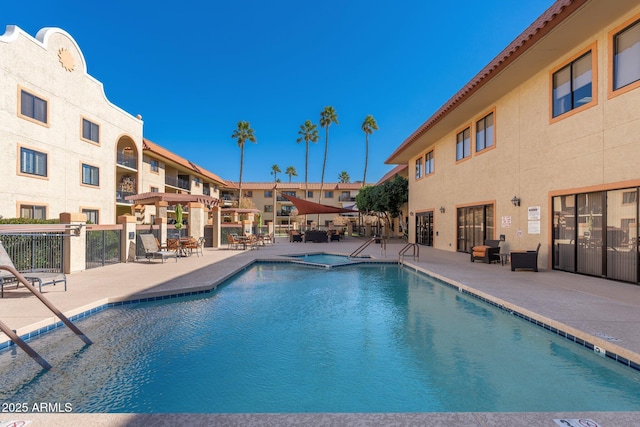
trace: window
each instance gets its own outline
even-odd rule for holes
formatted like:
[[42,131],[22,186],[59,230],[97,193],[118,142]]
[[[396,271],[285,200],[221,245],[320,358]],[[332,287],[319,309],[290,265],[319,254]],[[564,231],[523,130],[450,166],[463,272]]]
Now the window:
[[88,120],[83,118],[82,121],[82,138],[99,144],[99,125],[96,124]]
[[150,163],[151,171],[154,172],[159,172],[159,164],[158,160],[152,159],[151,158]]
[[615,35],[613,39],[613,89],[617,90],[640,80],[640,20],[639,20]]
[[273,212],[273,205],[264,205],[264,211],[265,213],[269,213]]
[[273,191],[271,190],[265,190],[264,193],[264,197],[267,198],[272,198],[273,196]]
[[159,188],[157,187],[155,187],[151,186],[150,188],[150,192],[154,192],[155,193],[159,192]]
[[325,191],[324,197],[327,198],[333,198],[333,191]]
[[622,203],[625,204],[635,204],[637,200],[637,191],[635,190],[633,191],[626,191],[622,193],[623,198]]
[[99,186],[99,168],[86,164],[82,164],[82,184],[95,186]]
[[25,148],[20,148],[20,173],[35,175],[45,177],[47,176],[47,154]]
[[421,178],[422,176],[423,158],[421,157],[417,159],[416,158],[415,167],[415,178],[416,180]]
[[47,101],[29,93],[21,89],[20,109],[21,115],[38,121],[47,124]]
[[46,206],[26,205],[20,205],[20,218],[39,219],[46,219]]
[[592,79],[592,53],[589,51],[580,57],[553,74],[553,118],[575,109],[588,104],[593,100]]
[[465,130],[457,134],[456,149],[456,160],[458,161],[468,157],[471,155],[470,146],[470,128],[466,128]]
[[249,198],[253,197],[253,195],[252,190],[249,190],[244,192],[244,197],[248,197]]
[[307,198],[313,198],[313,191],[307,191]]
[[424,171],[425,176],[434,173],[434,153],[435,152],[431,151],[425,155],[425,173]]
[[99,222],[99,211],[94,209],[82,209],[82,213],[86,215],[87,217],[87,221],[92,224],[98,224]]
[[198,177],[194,177],[194,183],[196,187],[199,187],[200,185],[200,179]]
[[294,191],[282,191],[283,195],[287,195],[289,196],[296,197],[296,192]]
[[493,146],[495,137],[494,132],[494,114],[490,113],[476,123],[476,152],[484,150]]

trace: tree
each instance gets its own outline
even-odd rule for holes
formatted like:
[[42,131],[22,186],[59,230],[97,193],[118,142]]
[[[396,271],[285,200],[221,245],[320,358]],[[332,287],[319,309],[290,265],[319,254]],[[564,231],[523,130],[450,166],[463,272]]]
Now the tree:
[[292,176],[298,176],[297,172],[294,166],[290,166],[288,167],[287,168],[285,174],[289,176],[289,182],[291,182],[292,178]]
[[271,174],[274,175],[274,182],[278,182],[277,175],[277,173],[281,173],[281,170],[277,164],[273,164],[271,168],[272,169]]
[[328,151],[329,135],[329,126],[333,123],[339,124],[337,116],[335,109],[331,106],[326,106],[320,114],[320,126],[325,129],[325,147],[323,164],[321,178],[321,183],[318,202],[319,204],[321,202],[321,198],[323,187],[327,158]]
[[233,131],[232,138],[237,139],[237,143],[241,150],[240,166],[239,185],[239,203],[242,199],[242,177],[243,173],[244,153],[244,146],[246,141],[249,141],[253,143],[257,143],[257,140],[255,136],[254,131],[251,127],[249,122],[243,121],[239,121],[237,125],[237,129]]
[[376,186],[366,186],[361,188],[356,198],[356,204],[361,212],[366,213],[374,213],[380,217],[385,218],[386,226],[391,226],[391,219],[396,218],[402,214],[401,206],[408,201],[408,180],[402,176],[396,175],[393,180],[386,180],[383,184]]
[[349,174],[345,171],[343,171],[338,175],[338,179],[340,183],[350,183],[350,178]]
[[372,115],[367,115],[361,126],[362,129],[365,134],[366,145],[365,160],[364,172],[363,181],[363,187],[366,183],[366,175],[368,163],[368,151],[369,153],[368,139],[369,135],[378,129],[377,123]]
[[308,189],[308,164],[309,142],[317,143],[319,138],[318,134],[317,125],[312,123],[309,119],[304,124],[300,126],[298,133],[301,136],[297,139],[297,143],[305,142],[306,149],[305,160],[305,199],[307,199]]

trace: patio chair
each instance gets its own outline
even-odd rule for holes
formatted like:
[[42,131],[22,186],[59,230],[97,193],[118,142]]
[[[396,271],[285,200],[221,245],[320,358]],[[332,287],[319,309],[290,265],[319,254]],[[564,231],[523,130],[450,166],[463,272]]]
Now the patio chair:
[[[34,270],[20,272],[24,278],[32,282],[37,282],[39,291],[42,292],[42,286],[49,285],[55,285],[58,283],[63,283],[65,292],[67,289],[66,275],[64,273],[54,272],[49,269],[32,269]],[[4,294],[4,286],[8,284],[15,284],[17,289],[20,283],[14,275],[8,271],[4,270],[0,270],[0,298],[3,298]],[[10,258],[3,245],[0,241],[0,265],[5,265],[15,269],[15,266]]]
[[303,240],[303,235],[299,233],[299,232],[295,230],[291,230],[290,235],[290,241],[293,242],[302,242]]
[[[151,258],[161,258],[163,264],[165,259],[173,257],[176,261],[178,260],[176,251],[166,250],[160,250],[156,242],[155,237],[151,234],[140,234],[140,238],[145,252],[145,256],[150,264]],[[169,244],[169,239],[166,243]]]
[[474,262],[476,260],[481,260],[489,265],[493,261],[497,262],[501,261],[500,254],[500,248],[499,246],[500,240],[485,240],[485,244],[478,246],[473,246],[471,254],[471,262]]
[[539,250],[542,244],[538,243],[536,250],[520,251],[513,251],[510,253],[511,265],[511,271],[515,271],[517,269],[531,269],[535,272],[538,272],[538,268],[537,263]]
[[204,255],[203,251],[206,240],[205,237],[201,237],[197,240],[196,249],[195,247],[196,255]]
[[239,241],[237,238],[237,237],[232,234],[228,234],[227,237],[228,245],[228,249],[238,249]]

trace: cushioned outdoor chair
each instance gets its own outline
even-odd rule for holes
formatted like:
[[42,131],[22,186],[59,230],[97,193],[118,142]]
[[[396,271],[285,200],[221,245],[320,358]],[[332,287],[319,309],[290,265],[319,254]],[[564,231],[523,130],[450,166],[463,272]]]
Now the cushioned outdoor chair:
[[290,234],[290,241],[293,242],[302,242],[303,240],[303,235],[298,232],[299,231],[293,230],[292,230]]
[[499,246],[500,240],[485,240],[485,244],[478,246],[473,246],[471,254],[471,262],[474,262],[476,260],[481,260],[486,263],[489,264],[495,260],[496,263],[500,261],[500,248]]
[[163,264],[165,259],[165,258],[169,258],[174,257],[177,263],[177,252],[170,250],[160,250],[156,242],[156,238],[151,234],[140,234],[140,239],[142,243],[145,253],[145,258],[150,262],[152,258],[161,258]]
[[531,269],[535,272],[538,272],[538,268],[537,263],[539,250],[541,246],[540,242],[537,246],[536,250],[522,251],[513,251],[510,253],[511,265],[511,271],[515,271],[517,269]]

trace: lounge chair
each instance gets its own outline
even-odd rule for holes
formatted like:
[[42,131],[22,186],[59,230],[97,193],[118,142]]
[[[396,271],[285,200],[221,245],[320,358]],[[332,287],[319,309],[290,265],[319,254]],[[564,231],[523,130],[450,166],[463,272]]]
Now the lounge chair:
[[274,243],[273,239],[271,235],[272,234],[266,233],[268,234],[260,235],[258,238],[261,243],[262,241],[263,246],[267,244],[268,243]]
[[201,237],[197,240],[196,249],[195,247],[196,255],[204,255],[203,251],[206,240],[205,237]]
[[493,261],[497,262],[502,261],[499,254],[500,250],[499,244],[501,240],[485,240],[485,244],[478,246],[473,246],[471,254],[471,262],[474,262],[476,260],[481,260],[489,265]]
[[[42,292],[42,286],[49,285],[55,285],[58,283],[63,283],[65,292],[67,289],[66,275],[64,273],[51,271],[50,269],[34,269],[29,271],[20,272],[24,278],[32,282],[37,282],[39,291]],[[0,298],[3,298],[4,292],[4,286],[8,284],[16,284],[16,289],[20,283],[14,275],[8,271],[4,270],[0,270]],[[1,242],[0,243],[0,264],[8,266],[15,270],[15,266],[9,256]]]
[[539,251],[541,245],[540,242],[537,246],[536,250],[520,251],[513,251],[510,253],[511,263],[511,271],[515,271],[517,269],[531,269],[535,272],[538,272],[538,268],[537,263]]
[[160,250],[156,242],[155,237],[151,234],[140,234],[140,238],[145,252],[145,256],[150,264],[151,258],[161,258],[163,264],[165,259],[173,257],[176,261],[178,260],[176,251],[166,250]]

